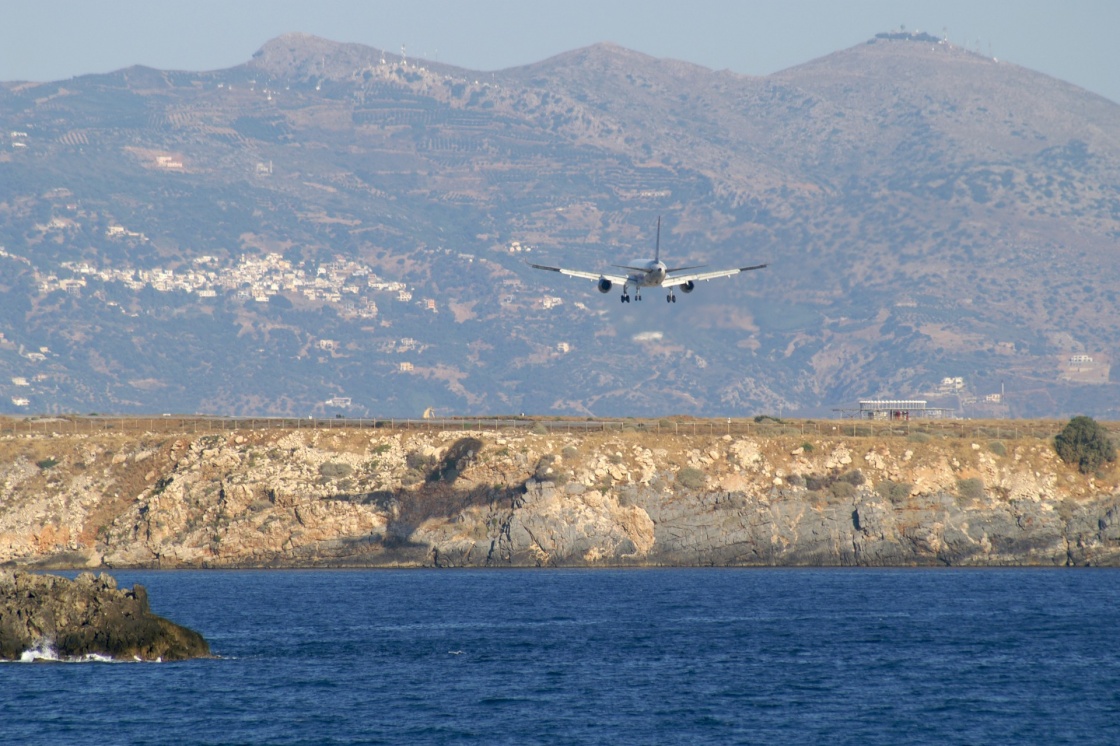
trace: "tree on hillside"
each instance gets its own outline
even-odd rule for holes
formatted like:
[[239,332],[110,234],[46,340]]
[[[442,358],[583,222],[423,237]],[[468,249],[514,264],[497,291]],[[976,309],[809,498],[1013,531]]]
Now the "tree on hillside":
[[1081,472],[1087,474],[1095,471],[1105,463],[1116,461],[1116,449],[1106,430],[1089,416],[1075,416],[1055,438],[1054,445],[1059,456],[1068,464],[1076,464]]

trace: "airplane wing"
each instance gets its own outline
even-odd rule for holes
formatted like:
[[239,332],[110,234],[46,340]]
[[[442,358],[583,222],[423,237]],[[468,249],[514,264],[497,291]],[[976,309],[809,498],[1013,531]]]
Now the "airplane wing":
[[767,267],[767,263],[758,265],[706,272],[668,276],[662,283],[662,287],[673,287],[682,285],[686,283],[732,276],[742,272],[761,269]]
[[537,269],[557,272],[568,276],[596,281],[604,278],[612,282],[621,284],[629,281],[628,276],[608,273],[592,272],[535,264],[526,262],[531,267]]

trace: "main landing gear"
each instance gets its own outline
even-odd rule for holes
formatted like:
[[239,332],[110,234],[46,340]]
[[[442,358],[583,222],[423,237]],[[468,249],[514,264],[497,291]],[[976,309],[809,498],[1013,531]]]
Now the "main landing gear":
[[[620,302],[627,303],[631,301],[630,295],[624,293],[620,297]],[[632,300],[641,301],[641,295],[636,292]]]
[[676,297],[674,293],[670,292],[667,296],[666,300],[671,303],[675,303],[676,301]]

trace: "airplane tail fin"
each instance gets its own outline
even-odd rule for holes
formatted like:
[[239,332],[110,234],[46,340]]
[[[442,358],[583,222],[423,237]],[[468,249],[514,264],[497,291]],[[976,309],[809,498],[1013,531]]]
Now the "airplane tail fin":
[[659,262],[660,231],[661,216],[658,216],[657,224],[657,228],[655,248],[655,262]]

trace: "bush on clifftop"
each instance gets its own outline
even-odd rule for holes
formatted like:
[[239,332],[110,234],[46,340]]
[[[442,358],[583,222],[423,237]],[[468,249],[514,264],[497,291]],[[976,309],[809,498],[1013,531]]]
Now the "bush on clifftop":
[[1086,474],[1094,472],[1104,464],[1113,462],[1116,458],[1116,449],[1106,430],[1089,416],[1075,416],[1055,438],[1054,444],[1059,457],[1068,464],[1076,465],[1081,473]]
[[677,472],[675,479],[678,484],[687,489],[697,490],[703,488],[706,483],[706,475],[699,469],[692,467],[684,467]]

